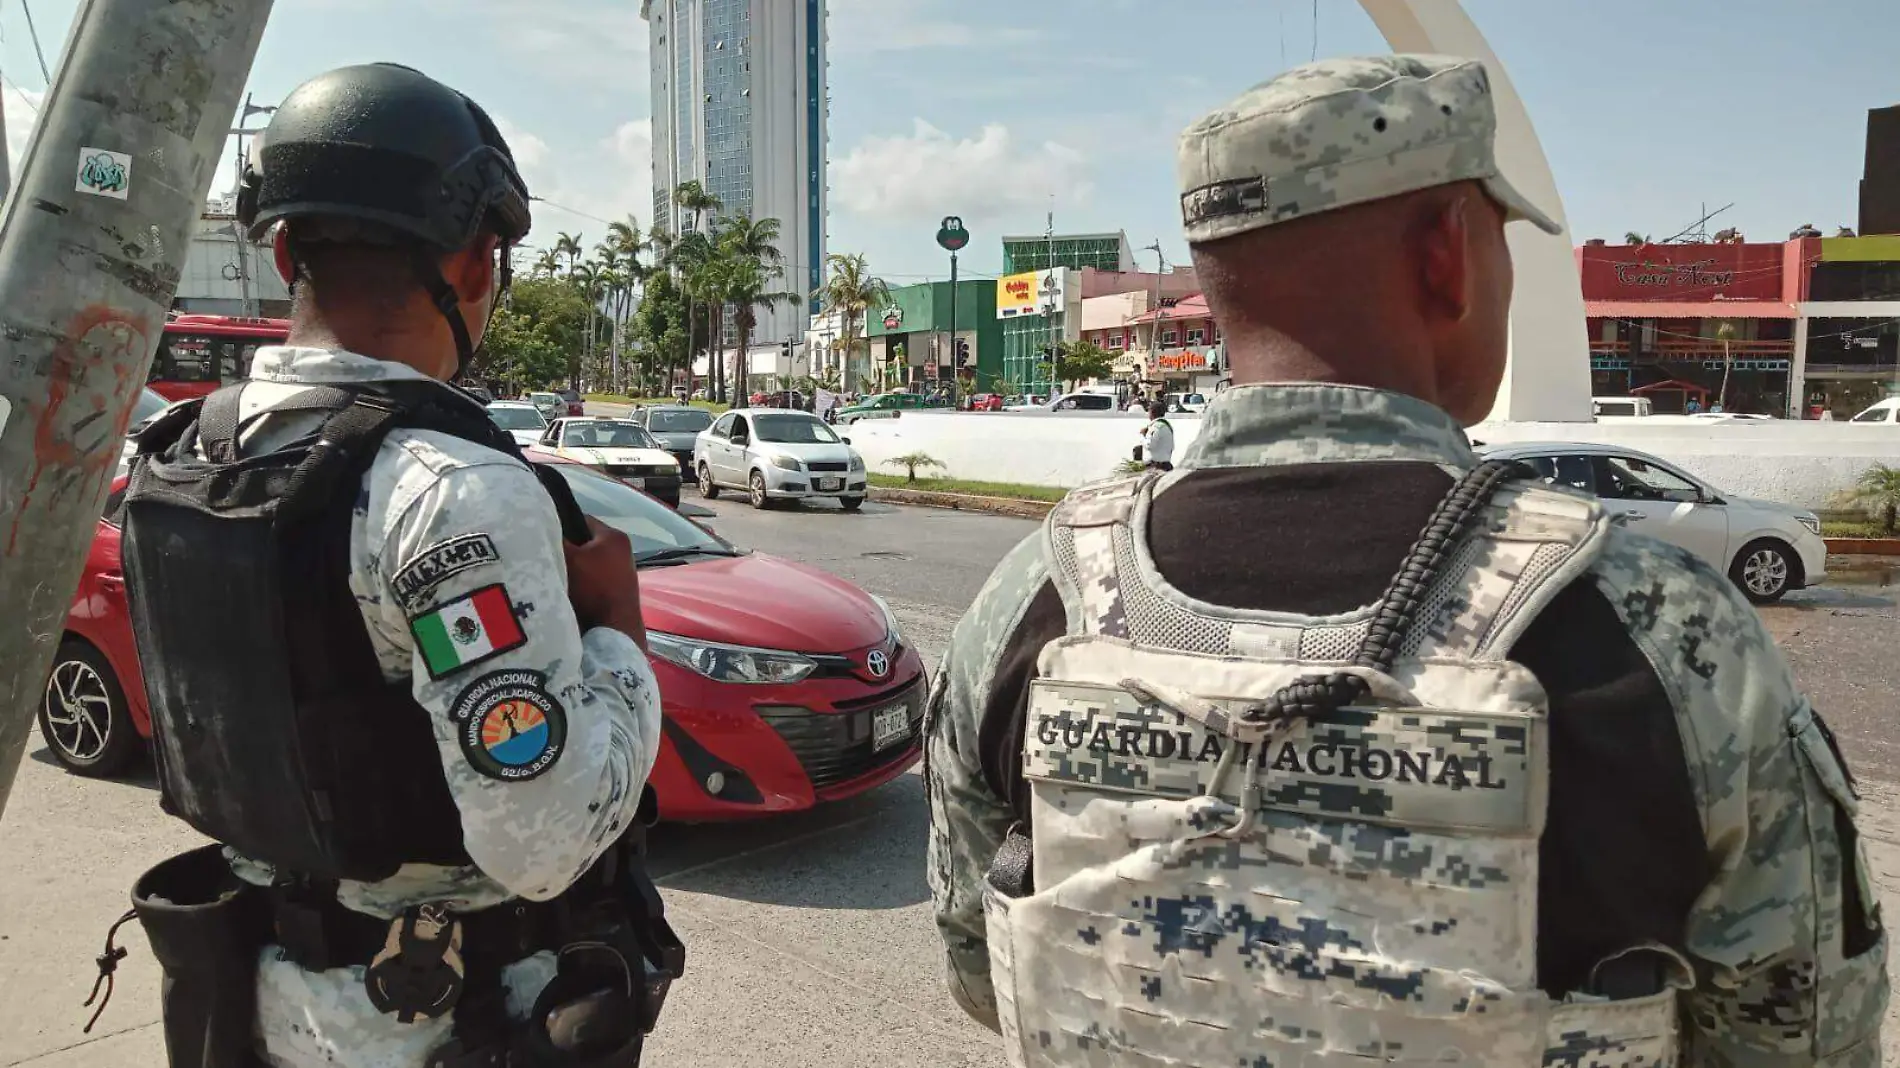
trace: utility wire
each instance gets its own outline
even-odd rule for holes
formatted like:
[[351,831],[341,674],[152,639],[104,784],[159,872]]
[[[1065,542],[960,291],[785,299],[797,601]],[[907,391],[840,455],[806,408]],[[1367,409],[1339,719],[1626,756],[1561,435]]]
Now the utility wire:
[[1316,61],[1317,57],[1319,33],[1319,0],[1312,0],[1312,40],[1311,61]]
[[43,78],[50,90],[51,79],[49,70],[43,54],[30,8],[30,0],[21,0],[22,7],[26,17],[37,59],[42,70]]

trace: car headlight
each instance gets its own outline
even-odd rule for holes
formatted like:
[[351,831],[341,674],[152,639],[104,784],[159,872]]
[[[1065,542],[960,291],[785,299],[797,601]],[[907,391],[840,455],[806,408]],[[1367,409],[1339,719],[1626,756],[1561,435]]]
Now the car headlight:
[[865,466],[863,458],[855,452],[850,455],[849,466],[849,471],[860,473],[865,471]]
[[810,675],[817,667],[814,661],[797,653],[752,648],[699,640],[649,630],[648,645],[652,654],[715,681],[744,684],[781,684],[798,682]]
[[1817,516],[1811,515],[1800,515],[1795,518],[1801,525],[1817,536],[1821,534],[1821,523]]
[[898,620],[890,606],[884,599],[874,594],[870,594],[871,599],[875,602],[882,612],[886,622],[889,639],[894,645],[902,643],[902,635]]
[[798,460],[789,456],[775,455],[770,458],[773,465],[784,470],[797,472],[803,470],[803,464]]

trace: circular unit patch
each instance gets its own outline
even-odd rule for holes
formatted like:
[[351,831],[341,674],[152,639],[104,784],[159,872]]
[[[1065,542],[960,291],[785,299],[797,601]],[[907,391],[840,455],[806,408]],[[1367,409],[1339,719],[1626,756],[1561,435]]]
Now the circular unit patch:
[[564,709],[557,699],[545,689],[545,676],[535,671],[507,670],[489,673],[471,683],[457,698],[452,712],[462,753],[474,769],[487,777],[510,782],[526,781],[542,774],[554,765],[563,751],[567,726]]

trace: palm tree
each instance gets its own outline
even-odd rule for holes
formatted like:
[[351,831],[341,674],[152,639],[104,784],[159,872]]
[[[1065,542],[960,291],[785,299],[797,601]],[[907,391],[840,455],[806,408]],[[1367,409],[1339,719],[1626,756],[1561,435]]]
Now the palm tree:
[[1650,244],[1650,237],[1634,231],[1626,232],[1624,240],[1624,244],[1634,246],[1640,246]]
[[723,202],[715,195],[705,189],[698,180],[690,180],[677,185],[673,194],[673,201],[676,207],[690,213],[692,222],[688,230],[699,231],[703,211],[716,213],[723,209]]
[[586,302],[587,314],[582,353],[569,354],[570,387],[579,390],[579,373],[583,358],[588,358],[590,371],[593,347],[599,288],[600,271],[593,263],[583,263],[571,268],[570,277],[576,284]]
[[734,258],[729,261],[724,280],[724,302],[733,308],[737,344],[735,366],[733,404],[742,407],[748,394],[749,348],[753,330],[757,327],[757,310],[777,305],[794,306],[804,300],[799,294],[771,289],[782,277],[784,268],[757,259]]
[[1878,519],[1885,534],[1892,537],[1900,523],[1900,469],[1877,463],[1863,471],[1850,495],[1851,502],[1866,509],[1869,515]]
[[821,303],[825,314],[837,314],[840,318],[846,368],[840,377],[848,379],[851,348],[868,309],[890,301],[889,288],[883,280],[870,275],[865,257],[861,254],[845,254],[833,253],[827,257],[830,274],[824,286],[811,295]]
[[541,251],[532,266],[532,274],[538,277],[551,278],[559,270],[561,263],[561,254],[553,249],[546,249]]
[[[680,288],[687,296],[688,347],[687,360],[689,374],[693,359],[692,324],[695,320],[696,308],[707,299],[715,279],[711,268],[717,258],[717,250],[705,233],[690,231],[671,239],[666,255],[666,265],[677,272]],[[709,358],[709,396],[718,380],[714,374],[712,316],[715,310],[705,306],[708,327],[706,341]]]
[[1724,354],[1724,366],[1720,389],[1718,393],[1717,403],[1723,411],[1727,411],[1727,391],[1733,364],[1730,344],[1737,334],[1736,324],[1733,320],[1725,319],[1719,321],[1714,336],[1722,342]]
[[581,235],[561,232],[552,250],[557,257],[567,257],[570,273],[577,267],[582,251]]

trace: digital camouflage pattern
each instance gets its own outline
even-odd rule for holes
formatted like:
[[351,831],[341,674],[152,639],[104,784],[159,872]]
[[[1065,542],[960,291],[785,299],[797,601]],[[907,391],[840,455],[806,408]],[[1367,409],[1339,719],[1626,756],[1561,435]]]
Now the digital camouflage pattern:
[[[1051,570],[1045,532],[1007,556],[956,630],[940,671],[927,744],[931,886],[957,1000],[993,1029],[1019,1021],[1023,995],[1065,1014],[1089,1004],[1123,1009],[1030,1034],[1010,1047],[1020,1063],[1131,1065],[1130,1045],[1160,1049],[1182,1064],[1332,1064],[1322,1053],[1369,1056],[1394,1034],[1349,1023],[1345,1006],[1383,1005],[1376,992],[1413,989],[1419,1009],[1453,988],[1416,968],[1373,968],[1367,948],[1430,943],[1454,953],[1501,958],[1520,940],[1517,979],[1532,962],[1534,913],[1484,906],[1459,934],[1434,939],[1387,924],[1374,942],[1355,923],[1376,912],[1378,877],[1418,894],[1509,870],[1509,835],[1406,831],[1365,812],[1380,758],[1355,755],[1353,782],[1336,773],[1313,782],[1310,740],[1287,738],[1310,786],[1329,786],[1336,819],[1266,802],[1286,747],[1272,744],[1254,824],[1232,839],[1209,834],[1236,824],[1237,790],[1183,798],[1187,782],[1203,788],[1221,756],[1183,765],[1182,730],[1199,758],[1208,733],[1195,718],[1146,700],[1116,704],[1131,720],[1077,738],[1075,693],[1045,702],[1050,731],[1030,715],[1026,758],[1090,783],[1093,803],[1058,805],[1040,790],[1031,810],[1036,821],[1070,821],[1062,835],[1037,835],[1036,887],[1068,872],[1060,894],[991,903],[994,941],[981,915],[985,872],[1014,814],[984,783],[976,737],[999,654]],[[1484,700],[1519,702],[1536,681],[1503,661],[1481,685],[1455,685],[1417,665],[1416,656],[1503,656],[1538,605],[1497,585],[1557,588],[1584,573],[1609,596],[1674,699],[1711,846],[1706,862],[1719,875],[1686,923],[1682,1036],[1654,1004],[1617,1003],[1614,1014],[1547,1005],[1541,1057],[1497,1046],[1479,1063],[1591,1066],[1681,1063],[1701,1067],[1879,1063],[1878,1026],[1886,999],[1885,946],[1865,865],[1838,841],[1835,814],[1855,811],[1845,769],[1753,611],[1720,573],[1681,551],[1618,529],[1604,532],[1600,551],[1556,560],[1522,543],[1572,530],[1591,503],[1561,492],[1502,493],[1485,528],[1499,550],[1460,554],[1493,592],[1465,598],[1427,597],[1428,619],[1390,681],[1443,711],[1487,712]],[[1332,385],[1233,388],[1216,399],[1182,469],[1356,459],[1423,460],[1461,471],[1475,462],[1460,430],[1438,409],[1392,394]],[[1055,661],[1093,655],[1096,687],[1163,678],[1151,656],[1190,664],[1160,696],[1258,693],[1233,676],[1238,656],[1293,656],[1341,620],[1229,620],[1198,658],[1106,639],[1069,638],[1044,651],[1044,669],[1079,670]],[[1218,962],[1233,988],[1246,990],[1247,1032],[1179,1026],[1225,1005],[1200,978]],[[1532,990],[1503,969],[1454,974],[1453,983],[1483,978],[1486,1018],[1537,1009],[1496,992]],[[1299,912],[1300,889],[1319,880],[1354,911],[1348,922]],[[1183,868],[1217,871],[1175,894],[1129,896],[1126,880],[1179,879]],[[1098,525],[1140,512],[1103,484],[1086,511]],[[1222,886],[1268,878],[1272,889],[1219,907]],[[1071,912],[1116,917],[1146,935],[1121,938],[1112,923],[1067,923]],[[1143,593],[1128,590],[1136,628],[1158,626]],[[1068,583],[1072,635],[1080,633],[1079,591]],[[1299,1000],[1286,990],[1322,987],[1333,1000]],[[1448,1021],[1427,1015],[1426,1046]],[[1519,625],[1482,625],[1482,616],[1520,617]],[[991,985],[991,961],[1016,987]],[[1105,983],[1090,1001],[1078,976]],[[1348,747],[1343,729],[1328,738],[1335,753]],[[1036,916],[1034,940],[1022,933],[1024,914]],[[1041,962],[1024,970],[1027,943]]]
[[[418,703],[433,714],[443,770],[458,807],[473,868],[408,865],[391,878],[374,884],[343,882],[337,898],[349,908],[385,918],[424,902],[444,902],[460,912],[488,908],[516,898],[550,900],[583,874],[631,821],[657,752],[660,726],[659,689],[645,656],[629,637],[601,627],[582,633],[569,604],[559,522],[539,480],[518,462],[477,444],[429,431],[391,432],[367,475],[354,509],[351,584],[380,662],[389,680],[410,679]],[[361,966],[316,973],[297,968],[266,947],[259,974],[259,1026],[271,1064],[292,1068],[417,1068],[448,1036],[449,1018],[400,1024],[368,1003]],[[475,678],[504,668],[538,672],[567,713],[567,744],[546,772],[529,781],[502,782],[476,771],[464,754],[448,710]],[[409,629],[412,618],[496,581],[504,584],[527,643],[433,681]],[[310,386],[423,377],[411,368],[346,352],[282,347],[259,349],[240,410],[246,419]],[[419,603],[405,604],[392,578],[412,562],[450,539],[486,534],[497,559],[444,576]],[[511,1011],[523,1017],[554,971],[553,955],[543,953],[514,965],[504,975]],[[244,434],[246,450],[266,450],[313,430],[312,414],[263,417]],[[269,882],[269,866],[233,855],[233,869],[251,882]]]
[[1297,67],[1255,87],[1187,127],[1180,139],[1178,168],[1185,233],[1191,243],[1210,241],[1304,216],[1464,180],[1477,180],[1516,219],[1524,219],[1555,235],[1562,228],[1514,189],[1500,172],[1494,149],[1496,114],[1486,69],[1478,60],[1434,55],[1388,55],[1331,59]]

